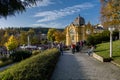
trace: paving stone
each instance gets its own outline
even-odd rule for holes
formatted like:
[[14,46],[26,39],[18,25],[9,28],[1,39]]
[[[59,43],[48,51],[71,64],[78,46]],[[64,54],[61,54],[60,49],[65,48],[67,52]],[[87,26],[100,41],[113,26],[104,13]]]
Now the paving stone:
[[85,51],[73,54],[72,55],[71,51],[65,51],[63,55],[61,55],[55,69],[53,74],[51,78],[51,80],[120,80],[120,68],[111,63],[105,62],[103,63],[93,58],[94,57],[89,56],[85,53],[84,53]]

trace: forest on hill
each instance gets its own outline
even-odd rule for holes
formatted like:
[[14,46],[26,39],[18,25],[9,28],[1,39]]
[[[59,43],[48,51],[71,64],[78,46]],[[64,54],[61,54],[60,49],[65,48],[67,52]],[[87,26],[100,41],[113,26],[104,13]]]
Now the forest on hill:
[[[7,27],[9,28],[5,28],[5,30],[15,30],[19,32],[22,31],[29,31],[29,29],[33,29],[35,32],[36,33],[42,33],[47,34],[47,33],[50,28],[42,27],[19,27],[21,28],[15,27],[16,28],[12,27]],[[65,29],[61,29],[57,28],[56,30],[63,31]]]

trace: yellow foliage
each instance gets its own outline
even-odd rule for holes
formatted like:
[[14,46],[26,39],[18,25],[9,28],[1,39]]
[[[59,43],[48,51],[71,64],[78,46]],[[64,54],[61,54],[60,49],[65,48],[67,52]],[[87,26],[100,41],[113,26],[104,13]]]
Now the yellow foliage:
[[120,0],[106,0],[108,1],[104,0],[101,0],[101,21],[104,27],[115,26],[120,25],[120,12],[119,14],[120,10],[120,6],[119,3],[120,5]]
[[60,42],[65,40],[65,31],[62,32],[57,30],[57,31],[54,32],[55,40],[55,41]]
[[5,43],[5,48],[6,46],[7,50],[13,50],[18,47],[18,43],[16,38],[12,35],[13,36],[9,36],[11,37],[7,40],[9,41]]

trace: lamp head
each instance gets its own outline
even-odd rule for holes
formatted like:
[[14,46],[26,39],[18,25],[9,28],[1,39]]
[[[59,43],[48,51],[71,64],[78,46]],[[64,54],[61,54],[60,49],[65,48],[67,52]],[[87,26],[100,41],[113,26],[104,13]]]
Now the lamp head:
[[115,30],[115,28],[113,27],[109,27],[108,29],[110,32]]

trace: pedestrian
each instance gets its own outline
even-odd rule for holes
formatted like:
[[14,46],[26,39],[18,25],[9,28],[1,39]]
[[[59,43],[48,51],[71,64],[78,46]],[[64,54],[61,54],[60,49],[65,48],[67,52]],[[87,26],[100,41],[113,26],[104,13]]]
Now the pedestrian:
[[76,44],[76,52],[79,52],[80,46],[78,42]]
[[71,44],[72,54],[76,53],[75,52],[75,48],[76,48],[75,44]]
[[58,43],[58,48],[62,56],[63,54],[63,44],[61,42],[59,45]]
[[91,54],[92,52],[93,54],[94,48],[93,44],[92,46],[91,44],[90,49],[88,52],[89,57]]

